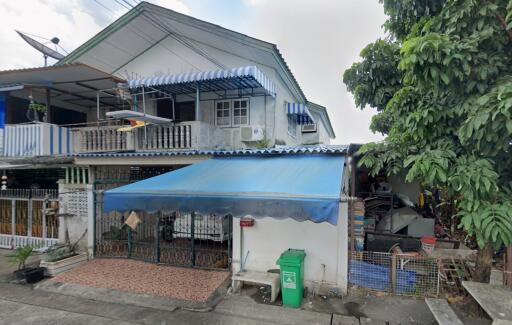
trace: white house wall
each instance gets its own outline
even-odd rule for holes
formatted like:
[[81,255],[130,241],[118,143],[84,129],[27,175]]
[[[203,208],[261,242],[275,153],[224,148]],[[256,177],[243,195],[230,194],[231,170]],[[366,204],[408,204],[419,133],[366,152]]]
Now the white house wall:
[[[161,11],[160,20],[165,20],[170,28],[178,33],[183,40],[190,42],[214,60],[229,68],[252,65],[256,66],[276,84],[277,96],[269,102],[267,97],[266,114],[259,100],[251,101],[251,125],[266,126],[267,136],[272,144],[302,145],[302,135],[298,126],[295,138],[289,135],[285,102],[303,102],[295,87],[290,86],[293,82],[288,74],[283,72],[273,50],[268,44],[264,46],[260,42],[250,38],[241,38],[239,34],[224,30],[222,31],[212,28],[210,24],[185,16]],[[146,17],[141,15],[100,42],[76,60],[124,78],[152,77],[164,74],[175,74],[220,69],[216,64],[173,37],[165,37],[165,33],[148,22]],[[213,108],[208,108],[209,104],[202,103],[202,107],[211,111],[202,113],[203,117],[213,115]],[[237,130],[225,132],[227,137],[236,138]],[[267,121],[261,124],[261,119],[266,116]],[[147,112],[150,113],[151,108],[147,107]],[[326,139],[321,135],[321,139]]]
[[[242,259],[247,258],[244,266],[244,270],[263,272],[280,267],[275,263],[282,252],[289,248],[298,249],[305,249],[306,254],[304,274],[306,285],[311,289],[315,283],[322,281],[326,284],[322,289],[327,290],[334,287],[346,292],[347,269],[347,219],[346,208],[342,203],[339,225],[332,225],[326,222],[320,223],[314,223],[310,221],[299,222],[292,219],[286,219],[282,220],[271,218],[256,219],[254,226],[243,230]],[[233,222],[233,254],[232,269],[234,273],[238,272],[240,267],[240,234],[239,219],[235,218]]]

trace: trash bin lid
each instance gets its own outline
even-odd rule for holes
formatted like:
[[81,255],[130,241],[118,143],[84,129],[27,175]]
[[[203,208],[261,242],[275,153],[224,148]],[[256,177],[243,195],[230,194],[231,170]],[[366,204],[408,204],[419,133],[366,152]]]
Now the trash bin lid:
[[281,255],[277,262],[278,265],[300,265],[303,261],[306,255],[305,250],[297,249],[289,249],[284,252]]

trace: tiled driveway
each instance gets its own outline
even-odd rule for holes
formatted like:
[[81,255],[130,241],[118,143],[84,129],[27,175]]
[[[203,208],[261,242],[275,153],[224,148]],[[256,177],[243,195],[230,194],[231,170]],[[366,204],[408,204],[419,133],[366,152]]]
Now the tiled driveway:
[[209,297],[230,274],[226,272],[164,266],[127,259],[94,259],[86,264],[55,277],[54,281],[85,285],[100,288],[114,289],[127,292],[194,301],[206,301]]

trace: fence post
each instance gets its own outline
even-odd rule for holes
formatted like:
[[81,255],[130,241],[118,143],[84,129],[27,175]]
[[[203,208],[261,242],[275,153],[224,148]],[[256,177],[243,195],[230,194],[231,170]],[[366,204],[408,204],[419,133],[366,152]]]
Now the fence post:
[[155,253],[154,251],[155,258],[155,262],[158,263],[160,262],[160,230],[160,222],[162,214],[160,211],[158,214],[158,219],[156,225],[155,223],[154,233],[155,247],[154,245]]
[[128,258],[131,258],[132,252],[132,231],[131,227],[128,227]]
[[12,240],[12,244],[11,247],[12,245],[14,249],[14,238],[16,234],[16,202],[17,201],[13,200],[11,202],[11,228]]
[[31,237],[32,235],[32,231],[33,213],[33,200],[31,197],[28,199],[27,216],[27,237]]
[[191,215],[191,263],[192,267],[195,267],[195,261],[196,257],[195,246],[195,212],[192,212]]
[[48,210],[49,206],[49,194],[46,194],[43,202],[42,209],[42,238],[45,239],[47,238],[47,224],[46,220],[47,216],[46,214]]
[[397,261],[396,256],[397,255],[393,254],[391,256],[390,283],[390,291],[391,293],[395,293],[396,277],[396,273]]

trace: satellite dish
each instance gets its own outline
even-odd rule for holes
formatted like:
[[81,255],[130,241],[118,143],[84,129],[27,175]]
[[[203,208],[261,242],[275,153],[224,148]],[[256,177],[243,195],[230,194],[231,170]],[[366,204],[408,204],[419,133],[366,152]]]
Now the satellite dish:
[[[63,59],[65,56],[57,51],[34,39],[26,34],[19,31],[16,31],[23,40],[24,40],[30,45],[37,50],[43,54],[45,63],[45,66],[47,66],[47,58],[50,57],[59,60]],[[55,44],[55,46],[58,46],[59,41],[60,42],[59,38],[55,37],[50,40],[51,43]]]

